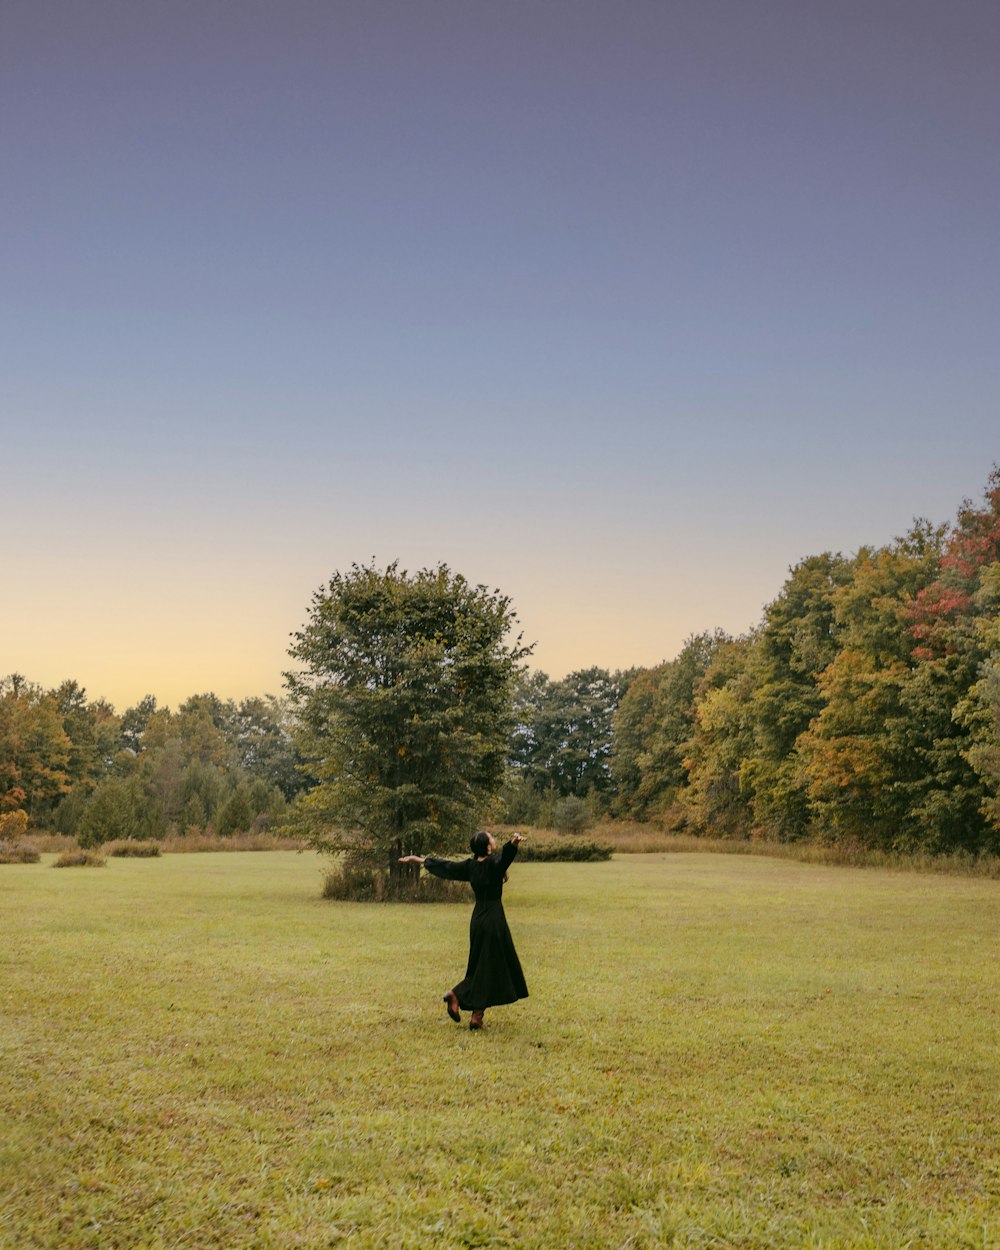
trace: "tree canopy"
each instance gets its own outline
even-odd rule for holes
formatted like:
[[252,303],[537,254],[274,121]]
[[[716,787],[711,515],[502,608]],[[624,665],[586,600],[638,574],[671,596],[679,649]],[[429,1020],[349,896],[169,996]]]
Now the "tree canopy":
[[325,850],[345,850],[396,875],[399,854],[455,849],[483,817],[503,782],[511,735],[513,686],[530,648],[523,646],[510,600],[498,591],[472,584],[443,564],[410,575],[394,561],[384,569],[353,563],[346,572],[338,572],[313,597],[306,626],[294,635],[289,653],[299,666],[285,677],[299,726],[299,747],[316,785],[298,803],[301,826],[314,845]]

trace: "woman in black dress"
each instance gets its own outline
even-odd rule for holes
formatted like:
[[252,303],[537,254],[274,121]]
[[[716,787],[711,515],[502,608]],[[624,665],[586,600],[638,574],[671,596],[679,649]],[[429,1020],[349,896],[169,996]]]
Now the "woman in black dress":
[[435,857],[405,856],[400,862],[421,864],[434,875],[447,879],[470,882],[476,899],[470,923],[470,950],[465,978],[443,996],[449,1017],[460,1023],[460,1009],[471,1010],[470,1029],[482,1029],[485,1009],[528,997],[528,990],[506,920],[502,902],[502,892],[506,871],[516,854],[523,835],[515,834],[498,853],[495,840],[488,832],[477,832],[470,841],[472,857],[456,862]]

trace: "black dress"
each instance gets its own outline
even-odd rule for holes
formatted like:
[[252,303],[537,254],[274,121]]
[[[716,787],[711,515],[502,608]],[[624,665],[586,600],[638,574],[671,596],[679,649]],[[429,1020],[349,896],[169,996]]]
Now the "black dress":
[[451,880],[469,881],[476,899],[470,923],[470,950],[465,978],[453,989],[462,1010],[483,1011],[490,1007],[510,1003],[528,996],[528,990],[507,923],[502,902],[504,875],[517,852],[517,843],[507,842],[502,849],[482,861],[472,858],[458,862],[427,856],[423,866],[434,875]]

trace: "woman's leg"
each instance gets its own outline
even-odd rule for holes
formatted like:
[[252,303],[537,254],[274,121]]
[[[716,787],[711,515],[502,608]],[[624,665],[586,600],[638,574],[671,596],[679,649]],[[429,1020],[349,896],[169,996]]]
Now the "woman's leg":
[[484,1024],[484,1010],[473,1011],[470,1020],[470,1029],[475,1030],[482,1029]]
[[447,1013],[452,1020],[459,1023],[461,1019],[460,1012],[460,1005],[454,989],[447,991],[443,998],[447,1008]]

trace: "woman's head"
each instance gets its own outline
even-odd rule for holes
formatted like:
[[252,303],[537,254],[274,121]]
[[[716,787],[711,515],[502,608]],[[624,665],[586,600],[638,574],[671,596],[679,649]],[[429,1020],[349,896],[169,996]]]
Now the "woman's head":
[[479,831],[474,834],[470,840],[470,848],[474,856],[478,858],[483,858],[491,854],[495,847],[496,843],[492,835],[485,831]]

